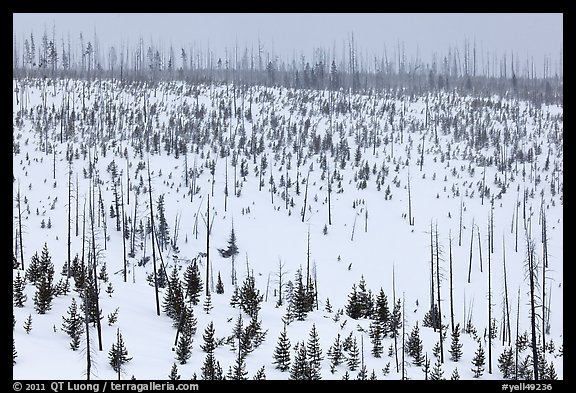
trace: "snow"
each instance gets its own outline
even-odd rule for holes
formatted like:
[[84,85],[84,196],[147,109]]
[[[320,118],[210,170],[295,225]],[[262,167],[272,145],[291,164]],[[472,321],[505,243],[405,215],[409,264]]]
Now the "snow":
[[[345,307],[352,285],[363,277],[375,296],[382,287],[392,309],[394,293],[405,302],[406,336],[418,320],[424,349],[434,365],[432,350],[439,333],[421,326],[430,298],[430,225],[436,226],[441,249],[441,292],[443,323],[449,324],[448,247],[452,238],[455,322],[463,325],[473,303],[472,322],[482,339],[488,318],[487,232],[491,198],[479,198],[483,169],[478,156],[494,157],[494,148],[468,149],[465,159],[466,137],[458,143],[438,128],[439,143],[435,144],[432,124],[425,136],[425,163],[420,171],[421,128],[410,126],[424,121],[425,97],[406,98],[380,97],[376,105],[395,102],[393,159],[390,144],[380,144],[374,157],[371,144],[362,149],[362,159],[379,170],[383,163],[390,169],[380,192],[376,188],[376,176],[371,171],[366,190],[357,190],[354,178],[355,133],[373,125],[369,112],[375,97],[353,96],[361,110],[334,116],[332,123],[342,123],[351,158],[342,170],[327,153],[331,174],[336,167],[343,177],[341,194],[335,181],[331,195],[331,222],[325,236],[322,229],[328,224],[327,181],[321,179],[320,154],[311,154],[299,168],[302,182],[312,162],[305,223],[301,219],[305,184],[300,184],[300,195],[295,194],[294,183],[289,191],[295,205],[286,210],[279,181],[286,169],[272,152],[268,116],[272,110],[285,129],[288,122],[301,130],[307,118],[322,137],[330,128],[328,116],[322,115],[314,99],[303,104],[301,92],[278,88],[254,88],[253,123],[232,118],[222,135],[244,123],[248,145],[252,132],[264,136],[268,165],[261,192],[251,156],[238,156],[238,180],[243,184],[240,197],[234,196],[234,170],[228,157],[228,200],[224,212],[225,160],[218,157],[220,146],[213,140],[209,157],[216,160],[214,193],[211,197],[212,177],[206,167],[198,179],[199,193],[190,201],[189,189],[184,186],[184,159],[167,154],[161,141],[161,154],[137,154],[129,140],[135,126],[127,123],[109,130],[97,110],[95,125],[77,125],[75,141],[59,143],[60,121],[54,120],[47,133],[56,150],[56,176],[53,180],[52,156],[39,147],[40,137],[35,124],[26,117],[20,127],[15,123],[21,104],[36,112],[42,105],[42,80],[26,86],[13,81],[28,98],[24,103],[13,103],[14,137],[21,151],[13,156],[13,196],[16,201],[17,186],[29,202],[22,205],[25,267],[29,265],[31,256],[46,244],[55,267],[55,284],[66,260],[68,178],[66,152],[68,142],[75,149],[97,137],[99,128],[113,135],[104,158],[99,140],[91,150],[92,158],[95,150],[109,237],[104,251],[103,227],[96,228],[100,265],[105,262],[114,291],[110,298],[105,292],[106,284],[100,282],[103,350],[99,352],[96,330],[91,328],[92,379],[115,379],[117,375],[108,363],[108,354],[119,327],[132,360],[125,365],[123,378],[166,379],[175,360],[174,341],[176,331],[167,315],[157,316],[153,287],[145,280],[153,265],[136,266],[144,251],[137,248],[136,258],[129,258],[128,282],[123,282],[122,237],[108,211],[113,201],[111,176],[105,169],[115,159],[126,192],[126,160],[118,154],[128,148],[132,191],[142,177],[147,187],[146,169],[134,175],[139,161],[150,162],[154,207],[163,193],[170,236],[174,234],[174,217],[180,215],[180,275],[191,259],[206,251],[205,218],[208,198],[213,226],[210,238],[210,260],[214,283],[220,271],[225,288],[225,294],[212,293],[213,310],[208,315],[203,311],[204,291],[194,312],[198,320],[191,359],[177,369],[183,380],[199,374],[205,355],[200,348],[205,327],[213,320],[217,338],[229,336],[240,311],[228,304],[232,292],[230,259],[221,258],[216,249],[226,247],[233,221],[239,250],[235,265],[240,285],[250,270],[261,293],[268,296],[259,313],[263,329],[268,330],[265,342],[246,358],[249,379],[264,365],[267,379],[288,379],[289,373],[274,368],[272,355],[282,328],[286,306],[276,307],[278,261],[285,264],[284,283],[294,279],[298,267],[306,271],[308,230],[310,234],[310,264],[317,272],[319,310],[309,314],[305,321],[294,321],[287,327],[293,361],[295,342],[305,340],[315,323],[324,357],[321,371],[323,379],[341,379],[347,368],[341,364],[332,375],[326,353],[338,335],[364,336],[364,357],[368,375],[374,369],[379,379],[399,379],[394,358],[387,355],[392,339],[384,338],[382,359],[373,358],[368,333],[369,319],[353,320],[344,314],[338,323],[333,320],[336,311]],[[527,163],[525,179],[520,168],[511,182],[509,167],[507,191],[494,201],[494,251],[491,255],[492,314],[500,333],[504,298],[502,264],[504,237],[512,331],[515,336],[518,289],[520,293],[520,333],[530,330],[528,284],[525,273],[526,239],[520,227],[517,253],[514,249],[515,234],[510,232],[517,199],[521,202],[524,188],[535,191],[526,206],[539,263],[542,259],[540,208],[542,190],[547,216],[549,267],[546,273],[547,296],[551,296],[550,335],[558,351],[563,339],[563,206],[561,194],[550,195],[551,172],[543,169],[549,148],[562,173],[562,149],[550,141],[551,121],[543,122],[544,131],[538,137],[535,117],[526,110],[528,103],[520,102],[521,123],[526,122],[526,149],[540,143],[543,151],[536,158],[541,181],[536,187]],[[25,308],[13,308],[16,324],[13,334],[18,355],[13,370],[14,379],[85,379],[85,334],[79,352],[69,349],[69,338],[60,328],[75,291],[54,299],[51,310],[43,316],[36,313],[32,301],[35,288],[27,283]],[[192,113],[178,118],[179,107],[195,105],[195,96],[176,92],[184,84],[161,84],[148,92],[149,105],[157,104],[151,130],[167,134],[170,115],[176,115],[176,121],[197,123]],[[126,111],[141,111],[143,89],[121,89],[119,84],[101,81],[88,84],[87,114],[97,102],[100,108],[111,98]],[[462,379],[472,379],[471,360],[478,345],[469,334],[462,333],[463,357],[458,363],[449,360],[450,333],[444,344],[444,376],[448,378],[456,367]],[[47,87],[47,107],[60,111],[66,89],[78,118],[82,116],[82,82],[61,79],[55,89]],[[207,115],[198,126],[201,131],[222,100],[227,105],[226,86],[199,86],[199,103],[206,106]],[[73,182],[78,173],[80,216],[91,184],[82,172],[89,162],[81,158],[72,160]],[[455,117],[466,116],[472,97],[450,95],[451,103],[444,108]],[[483,266],[481,271],[475,230],[471,282],[467,283],[472,220],[481,232]],[[498,334],[492,349],[492,375],[486,371],[480,379],[502,379],[496,360],[504,347]],[[237,355],[225,344],[214,352],[225,374]],[[500,191],[493,178],[505,179],[495,166],[487,165],[485,179],[493,195]],[[491,114],[490,128],[516,130],[515,120]],[[82,252],[82,221],[79,236],[74,234],[75,204],[72,200],[72,257]],[[392,136],[388,112],[377,116],[380,138]],[[138,195],[138,218],[149,216],[147,193]],[[424,379],[423,371],[407,362],[406,373],[409,379]],[[562,107],[542,106],[543,118],[563,115]],[[563,376],[563,358],[547,354],[561,380]],[[293,184],[296,178],[296,155],[290,143],[286,149],[292,153],[289,174]],[[188,167],[205,165],[206,160],[189,150]],[[462,245],[458,245],[460,201],[464,203]],[[413,226],[408,224],[408,172],[410,177]],[[239,172],[241,159],[248,160],[249,174],[243,183]],[[172,252],[167,250],[161,253],[169,274],[173,264]],[[272,205],[268,181],[272,170],[277,189]],[[114,326],[108,326],[106,316],[119,307],[119,317]],[[22,326],[29,314],[33,318],[32,331],[27,335]],[[125,212],[132,217],[135,203],[133,190]],[[439,98],[446,104],[448,93],[428,97],[435,105]],[[52,229],[40,229],[41,220],[51,218]],[[200,272],[205,286],[205,258],[200,258]],[[399,113],[404,103],[406,107],[401,135]],[[441,162],[441,152],[446,154],[448,142],[453,155]],[[18,209],[15,201],[13,228],[18,229]],[[325,312],[324,303],[329,297],[334,313]],[[198,234],[193,233],[197,211],[204,215],[198,219]],[[491,97],[512,106],[513,99]],[[385,377],[381,371],[389,362],[391,372]],[[393,198],[383,199],[388,184]],[[334,131],[333,143],[338,144],[339,132]],[[145,255],[152,254],[148,238]],[[472,176],[467,170],[470,164],[476,170]],[[274,100],[264,98],[265,89]],[[199,147],[206,156],[209,147]],[[353,210],[353,202],[364,201]],[[460,196],[450,191],[454,185]],[[244,110],[249,108],[247,93]],[[354,379],[359,371],[349,372]],[[57,197],[54,210],[49,207]],[[243,314],[245,325],[250,318]]]

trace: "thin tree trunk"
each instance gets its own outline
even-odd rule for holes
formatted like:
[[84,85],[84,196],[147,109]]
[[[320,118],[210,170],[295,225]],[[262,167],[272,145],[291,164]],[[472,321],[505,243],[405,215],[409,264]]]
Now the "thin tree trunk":
[[527,240],[528,274],[529,278],[530,290],[531,334],[532,353],[533,361],[533,372],[534,380],[539,380],[538,359],[536,332],[536,320],[535,285],[535,263],[534,259],[535,255],[534,248],[534,244],[533,240],[529,238],[527,233]]
[[306,209],[307,205],[307,199],[308,189],[309,177],[310,171],[309,171],[307,176],[305,192],[303,209],[302,212],[302,222],[304,222],[305,218]]
[[442,326],[441,300],[440,291],[440,286],[439,263],[440,261],[439,256],[439,251],[438,234],[437,223],[436,225],[435,237],[436,243],[436,286],[437,290],[438,312],[439,324],[440,326],[439,331],[440,353],[440,357],[441,363],[444,363],[443,347]]
[[[505,259],[505,238],[503,233],[503,258],[504,280],[505,302],[505,314],[506,312],[505,319],[506,317],[505,323],[506,331],[508,339],[508,345],[511,346],[511,338],[510,317],[510,313],[508,293],[507,282],[506,260]],[[503,338],[503,346],[505,340]]]
[[206,234],[206,292],[205,290],[206,296],[209,296],[209,272],[210,274],[209,266],[210,263],[209,254],[210,247],[209,249],[210,233],[210,196],[208,196],[207,205],[207,218],[206,225],[207,229]]
[[[124,207],[123,196],[122,181],[120,184],[121,191],[121,195],[122,217],[122,228],[123,250],[123,276],[124,282],[127,282],[127,269],[126,248],[126,237],[125,235],[126,219]],[[128,194],[129,196],[129,191]]]
[[449,266],[450,288],[450,303],[451,325],[451,331],[454,332],[455,323],[454,322],[454,311],[453,290],[453,280],[452,259],[452,245],[451,247],[452,242],[451,235],[449,235]]
[[19,229],[18,230],[20,252],[21,270],[25,270],[24,260],[23,253],[22,229],[21,208],[20,187],[18,182],[17,202],[18,208],[18,225]]
[[153,205],[150,172],[149,159],[147,165],[148,173],[148,177],[150,209],[151,230],[152,242],[151,240],[152,246],[153,258],[154,280],[155,294],[156,312],[159,317],[160,315],[160,309],[158,288],[157,275],[156,257],[155,246],[153,239],[154,239],[154,220]]
[[101,323],[100,321],[99,292],[98,287],[97,264],[97,258],[95,241],[94,224],[94,206],[93,199],[94,197],[92,189],[94,184],[91,184],[90,191],[91,192],[89,209],[90,209],[91,230],[92,244],[93,263],[92,263],[94,278],[95,305],[96,309],[96,323],[98,338],[99,347],[99,351],[103,351]]
[[[492,313],[491,300],[492,295],[491,290],[491,256],[490,248],[487,252],[488,256],[488,373],[492,375]],[[491,243],[491,232],[489,229],[488,234],[488,249]]]

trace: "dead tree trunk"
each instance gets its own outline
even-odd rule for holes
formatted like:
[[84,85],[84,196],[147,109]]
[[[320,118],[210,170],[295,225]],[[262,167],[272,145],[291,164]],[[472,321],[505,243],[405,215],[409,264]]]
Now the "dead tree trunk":
[[154,220],[153,206],[152,193],[150,171],[149,160],[147,164],[148,174],[148,185],[150,208],[151,231],[152,241],[151,240],[152,245],[154,277],[155,296],[156,310],[157,315],[160,316],[160,309],[158,288],[157,275],[157,269],[156,258],[155,245],[153,240],[154,238],[154,227],[155,229]]

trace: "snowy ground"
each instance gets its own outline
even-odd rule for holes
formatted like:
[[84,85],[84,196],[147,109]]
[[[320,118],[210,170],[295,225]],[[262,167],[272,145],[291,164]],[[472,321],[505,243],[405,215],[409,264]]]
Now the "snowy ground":
[[[392,339],[383,339],[384,355],[379,359],[372,357],[367,319],[353,320],[344,314],[338,322],[333,321],[336,310],[344,308],[353,284],[363,279],[375,295],[383,288],[392,307],[393,292],[404,301],[407,336],[418,320],[424,349],[434,365],[432,349],[439,335],[421,324],[430,302],[430,225],[437,227],[442,254],[441,304],[444,324],[450,324],[448,277],[449,243],[452,238],[454,314],[457,323],[463,325],[469,312],[480,337],[484,337],[488,316],[488,225],[491,207],[490,198],[479,198],[484,169],[474,157],[495,157],[494,148],[468,149],[465,136],[459,143],[439,128],[437,144],[431,119],[425,135],[424,166],[419,163],[425,107],[424,97],[379,99],[376,105],[395,102],[396,112],[391,129],[388,112],[376,114],[380,142],[386,137],[394,143],[380,143],[374,156],[371,143],[361,148],[362,158],[379,172],[383,164],[389,169],[379,192],[376,183],[377,175],[371,172],[366,188],[358,191],[355,180],[356,133],[372,129],[373,119],[369,111],[375,98],[355,96],[359,108],[350,114],[334,116],[331,122],[341,124],[350,148],[350,159],[342,170],[327,152],[331,177],[335,166],[342,177],[340,194],[335,181],[331,195],[331,226],[328,222],[327,181],[321,178],[320,154],[309,154],[298,167],[300,183],[304,180],[311,164],[306,221],[301,220],[305,183],[300,184],[300,195],[296,195],[294,186],[288,191],[295,205],[286,209],[278,179],[287,173],[281,148],[275,161],[270,132],[270,110],[280,121],[279,129],[290,124],[301,130],[307,118],[319,136],[330,130],[330,120],[312,100],[302,104],[300,93],[283,89],[266,89],[276,100],[263,99],[262,90],[255,90],[252,106],[253,122],[229,118],[223,135],[227,144],[228,132],[244,122],[248,145],[252,132],[264,137],[268,167],[261,192],[251,156],[247,157],[249,173],[241,184],[241,196],[234,196],[232,157],[228,157],[228,197],[224,211],[225,160],[217,157],[221,146],[212,140],[211,158],[217,159],[213,198],[211,194],[212,178],[207,167],[196,181],[200,190],[190,202],[189,188],[184,186],[184,160],[162,152],[139,156],[129,142],[135,125],[129,125],[127,113],[141,112],[142,90],[120,90],[118,85],[94,83],[85,103],[88,115],[96,103],[101,109],[109,96],[115,96],[116,117],[125,116],[122,126],[109,131],[97,109],[94,127],[77,121],[75,150],[101,129],[112,134],[105,157],[99,140],[89,154],[96,155],[109,237],[105,250],[102,224],[97,229],[97,241],[101,251],[99,263],[105,263],[115,292],[111,296],[101,293],[103,351],[98,351],[95,328],[91,330],[94,379],[116,379],[116,374],[108,363],[108,354],[119,327],[132,360],[126,364],[124,378],[166,379],[175,361],[173,346],[176,331],[167,315],[156,316],[154,288],[145,280],[153,265],[134,266],[145,250],[138,249],[135,258],[129,258],[128,282],[123,282],[122,236],[107,212],[113,200],[110,174],[105,170],[113,159],[123,173],[123,187],[126,194],[126,159],[119,154],[127,147],[130,165],[130,201],[124,208],[133,215],[135,191],[141,176],[147,186],[146,169],[134,176],[138,161],[150,163],[154,204],[164,193],[168,224],[172,237],[176,214],[180,216],[179,257],[188,260],[206,251],[206,230],[203,218],[198,218],[197,234],[193,232],[198,211],[205,216],[209,198],[213,226],[210,238],[210,256],[214,285],[219,272],[224,282],[225,294],[212,293],[213,309],[208,315],[201,309],[205,295],[194,309],[198,322],[191,360],[177,368],[183,380],[199,374],[205,355],[200,348],[205,327],[213,320],[217,338],[230,335],[239,311],[228,304],[232,292],[230,260],[220,257],[216,249],[226,247],[233,220],[239,252],[236,263],[239,284],[246,277],[248,265],[260,290],[267,298],[260,312],[263,328],[268,330],[265,342],[245,359],[249,378],[264,365],[267,379],[287,379],[290,374],[274,369],[272,355],[282,328],[286,306],[275,307],[279,260],[286,265],[286,280],[293,280],[299,266],[306,270],[308,230],[310,234],[310,262],[317,274],[319,310],[309,314],[305,321],[294,321],[286,328],[292,345],[306,339],[315,323],[323,352],[322,379],[341,379],[347,368],[342,364],[333,375],[325,354],[337,335],[364,337],[364,359],[369,374],[373,369],[378,379],[399,379],[394,358],[387,355]],[[525,150],[539,144],[543,152],[535,157],[535,172],[527,165],[508,168],[506,192],[494,200],[494,249],[491,258],[492,311],[499,333],[492,346],[492,374],[485,372],[481,379],[503,379],[496,362],[504,347],[500,338],[504,293],[502,257],[505,249],[512,330],[516,334],[517,312],[520,334],[530,329],[528,282],[525,275],[526,243],[523,226],[523,191],[528,188],[526,215],[540,265],[543,258],[540,212],[543,200],[547,218],[549,266],[546,272],[546,296],[550,298],[550,331],[546,338],[553,340],[557,350],[545,357],[553,363],[559,378],[563,378],[563,358],[558,355],[563,339],[563,216],[562,193],[551,194],[552,169],[543,170],[549,149],[562,178],[562,148],[549,141],[554,126],[549,116],[563,115],[563,108],[542,106],[543,131],[537,136],[537,119],[522,102],[519,123],[526,126]],[[13,107],[15,142],[19,143],[20,152],[13,155],[13,197],[20,183],[23,217],[24,264],[47,243],[58,281],[66,258],[68,178],[66,155],[67,142],[59,143],[60,122],[54,119],[47,134],[56,152],[56,179],[53,178],[53,156],[39,146],[40,137],[35,124],[26,117],[20,125],[15,122],[22,104],[35,112],[42,106],[42,85],[28,86]],[[25,308],[13,308],[15,318],[14,339],[18,356],[12,372],[14,379],[85,379],[85,339],[79,351],[69,349],[69,337],[61,330],[62,318],[76,292],[54,299],[51,311],[39,316],[33,308],[34,286],[27,284]],[[170,114],[186,104],[192,108],[197,100],[163,86],[148,92],[149,105],[158,104],[151,129],[167,135]],[[448,378],[456,367],[462,379],[472,379],[471,360],[478,345],[469,334],[461,334],[464,355],[458,363],[448,359],[449,334],[445,346],[444,378]],[[203,128],[221,101],[230,103],[225,86],[200,88],[198,101],[209,110],[199,126]],[[81,158],[72,160],[73,182],[78,173],[80,216],[90,183],[83,175],[89,161]],[[455,118],[467,116],[473,98],[456,96],[446,110]],[[59,114],[64,98],[62,81],[55,89],[47,87],[47,107]],[[493,196],[501,192],[494,179],[505,180],[504,175],[495,165],[486,165],[485,182]],[[82,115],[82,87],[69,80],[70,101],[80,119]],[[226,344],[214,352],[225,373],[237,356]],[[205,165],[210,144],[188,153],[188,167]],[[499,121],[496,109],[487,123],[491,128],[516,130],[516,121],[511,118]],[[72,256],[82,251],[82,234],[74,236],[75,211],[72,213]],[[424,379],[422,368],[406,363],[406,376],[411,379]],[[139,194],[138,217],[148,216],[148,194]],[[471,282],[467,283],[470,254],[471,223],[478,225],[474,231]],[[296,181],[296,156],[291,141],[286,150],[292,152],[289,178]],[[518,247],[515,252],[516,201],[520,201]],[[272,171],[278,189],[272,204],[268,179]],[[408,175],[410,179],[413,226],[408,223]],[[119,316],[115,326],[108,326],[106,316],[119,307]],[[460,202],[464,204],[462,241],[459,246]],[[161,254],[170,272],[173,258],[169,249]],[[28,335],[22,327],[29,314],[34,326]],[[13,228],[18,229],[18,209],[15,201]],[[41,220],[51,221],[51,229],[41,229]],[[327,298],[335,311],[328,313],[324,308]],[[447,93],[430,100],[447,102]],[[381,370],[389,363],[391,372],[385,376]],[[481,242],[482,266],[478,246],[478,228]],[[334,146],[340,141],[339,132],[334,132]],[[191,113],[178,121],[194,121]],[[397,114],[405,104],[404,120]],[[388,185],[392,198],[383,198]],[[204,272],[206,259],[202,257],[200,271]],[[152,254],[149,240],[145,252]],[[188,262],[181,262],[182,274]],[[355,379],[358,371],[348,373]]]

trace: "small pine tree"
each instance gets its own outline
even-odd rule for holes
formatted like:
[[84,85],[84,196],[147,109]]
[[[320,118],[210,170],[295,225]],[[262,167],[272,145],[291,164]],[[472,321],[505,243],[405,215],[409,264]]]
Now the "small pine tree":
[[108,297],[112,297],[112,293],[114,292],[114,289],[112,285],[112,282],[109,282],[107,287],[106,289],[106,293],[110,296]]
[[239,290],[237,286],[235,286],[231,297],[230,300],[230,306],[234,308],[239,305]]
[[512,378],[515,370],[514,357],[514,353],[511,347],[507,347],[503,351],[498,358],[498,368],[502,374],[504,379],[508,379]]
[[478,378],[482,375],[484,371],[485,359],[485,353],[481,345],[480,343],[476,351],[472,360],[472,364],[473,366],[472,370],[474,378]]
[[518,367],[518,378],[516,379],[525,380],[532,380],[533,378],[533,371],[532,356],[528,354],[524,359],[519,362]]
[[342,345],[340,341],[340,335],[339,332],[335,340],[335,341],[330,348],[327,355],[330,360],[330,368],[331,374],[335,372],[337,366],[341,364],[343,360]]
[[108,314],[108,318],[107,316],[109,326],[113,326],[116,322],[118,318],[119,307],[117,307],[112,313]]
[[213,309],[213,305],[211,299],[211,295],[209,291],[205,297],[205,299],[203,305],[203,310],[207,313],[205,314],[209,314],[212,309]]
[[430,327],[434,329],[439,329],[440,327],[440,321],[437,304],[434,304],[432,308],[425,314],[423,321],[423,326],[426,327]]
[[418,321],[416,321],[416,325],[413,328],[409,337],[407,341],[407,351],[408,355],[412,357],[413,359],[412,363],[417,366],[421,366],[424,360],[422,355],[423,347],[422,340],[420,339],[419,332]]
[[294,360],[291,367],[290,371],[290,375],[289,379],[294,380],[309,380],[309,363],[308,363],[306,346],[304,342],[300,343],[297,343],[294,348],[295,354]]
[[108,355],[109,359],[109,363],[115,372],[120,373],[124,365],[132,359],[131,357],[128,357],[128,352],[125,346],[122,335],[119,329],[117,329],[117,339],[115,343],[113,343]]
[[196,261],[188,266],[184,274],[184,281],[186,284],[187,292],[189,299],[193,305],[197,305],[199,301],[199,296],[203,289],[203,285],[198,267]]
[[356,337],[354,337],[349,351],[348,352],[347,361],[347,365],[350,371],[355,371],[360,363],[359,354],[359,349],[357,343]]
[[321,361],[323,360],[322,353],[319,342],[319,339],[315,325],[314,323],[309,334],[309,337],[307,345],[307,353],[309,364],[310,380],[316,380],[321,379]]
[[287,336],[286,325],[284,325],[284,329],[280,334],[278,341],[273,354],[274,361],[273,364],[276,364],[276,368],[283,372],[289,370],[290,366],[290,350],[291,344]]
[[191,357],[192,351],[192,336],[183,330],[179,337],[178,342],[176,348],[176,357],[180,364],[186,364],[188,359]]
[[216,345],[214,337],[215,332],[212,320],[209,325],[206,328],[204,332],[203,337],[204,343],[200,345],[200,347],[204,352],[209,353],[214,352]]
[[99,279],[105,282],[108,282],[109,277],[106,269],[106,264],[105,262],[103,263],[98,275],[98,279]]
[[437,358],[441,357],[440,356],[440,343],[441,342],[437,341],[434,346],[433,349],[433,356]]
[[430,379],[433,380],[442,380],[444,379],[443,374],[444,376],[444,373],[441,366],[442,366],[440,359],[437,358],[435,363],[430,374]]
[[13,337],[13,365],[17,364],[16,363],[16,359],[18,355],[17,356],[17,351],[15,345],[15,341]]
[[309,305],[309,301],[306,289],[303,283],[301,269],[298,269],[296,273],[296,287],[294,288],[292,304],[295,318],[300,321],[304,321],[308,313]]
[[70,346],[73,351],[78,350],[80,345],[80,338],[84,331],[84,318],[79,314],[77,304],[75,298],[72,298],[71,304],[68,309],[68,317],[62,316],[63,321],[62,325],[62,329],[65,333],[69,335],[71,339]]
[[27,298],[26,294],[24,294],[25,285],[26,285],[24,278],[20,274],[18,270],[16,278],[13,283],[13,306],[19,308],[23,308]]
[[390,362],[388,362],[382,370],[383,374],[383,376],[387,376],[389,374],[390,370]]
[[28,318],[26,320],[23,326],[27,334],[29,334],[32,329],[32,318],[31,313]]
[[172,319],[174,323],[178,323],[182,310],[184,303],[184,297],[178,273],[176,266],[175,265],[168,280],[168,291],[166,291],[163,301],[163,310],[166,314],[166,315]]
[[257,317],[259,311],[263,300],[263,296],[260,292],[256,287],[255,282],[255,278],[249,274],[244,281],[239,293],[239,303],[240,307],[245,313],[251,317]]
[[380,358],[383,352],[382,337],[382,325],[378,321],[374,321],[370,323],[370,338],[373,345],[372,349],[372,353],[375,358]]
[[551,361],[546,371],[546,378],[544,379],[551,380],[558,380],[558,376],[555,370],[553,362]]
[[428,378],[430,371],[430,360],[427,356],[427,353],[426,353],[424,362],[422,370],[425,376],[425,380],[428,380]]
[[458,372],[458,370],[459,369],[455,368],[452,373],[451,376],[451,380],[460,380],[460,376]]
[[177,363],[173,363],[169,377],[170,380],[178,380],[182,377],[178,374],[178,368],[176,364]]
[[455,362],[459,361],[462,356],[462,349],[463,345],[460,341],[460,328],[457,323],[451,335],[451,345],[448,351],[451,354],[450,359]]
[[262,366],[257,372],[254,376],[253,379],[256,380],[266,380],[265,370],[265,366]]
[[222,281],[221,278],[220,272],[218,272],[218,276],[217,280],[216,291],[217,294],[224,294],[224,286]]

